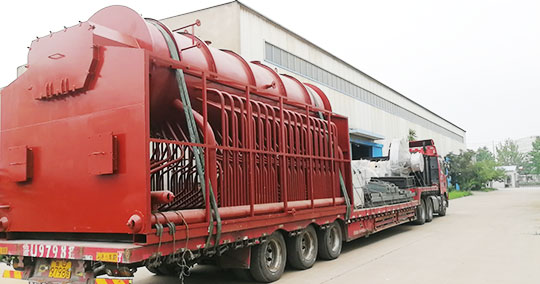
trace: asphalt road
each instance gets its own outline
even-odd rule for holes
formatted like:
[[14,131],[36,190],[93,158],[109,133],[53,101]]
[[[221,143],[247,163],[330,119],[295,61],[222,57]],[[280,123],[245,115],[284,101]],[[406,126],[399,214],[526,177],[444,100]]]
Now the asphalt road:
[[[288,283],[300,284],[331,283],[435,283],[439,284],[450,283],[540,283],[540,188],[507,189],[488,193],[477,193],[473,196],[452,200],[446,217],[438,217],[422,226],[402,225],[353,242],[344,244],[342,255],[335,261],[318,261],[312,269],[304,271],[287,270],[281,280],[275,283],[283,284]],[[232,273],[208,266],[199,266],[192,270],[191,276],[184,283],[248,283],[245,281],[239,281]],[[165,283],[179,283],[176,278],[155,276],[145,269],[140,269],[136,274],[134,284]],[[0,283],[22,283],[18,281],[0,280]]]

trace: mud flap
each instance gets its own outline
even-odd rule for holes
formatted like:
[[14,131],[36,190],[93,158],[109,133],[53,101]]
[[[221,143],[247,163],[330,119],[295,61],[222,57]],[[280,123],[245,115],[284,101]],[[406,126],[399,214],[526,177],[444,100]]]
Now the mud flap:
[[217,263],[219,267],[226,268],[250,269],[251,247],[246,247],[244,248],[234,249],[226,252],[217,258]]

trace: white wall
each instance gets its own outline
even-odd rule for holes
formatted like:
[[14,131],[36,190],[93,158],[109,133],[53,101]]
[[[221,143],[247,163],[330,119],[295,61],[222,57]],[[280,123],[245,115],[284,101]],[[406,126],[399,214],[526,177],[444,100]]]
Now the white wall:
[[520,152],[523,153],[527,153],[533,150],[533,146],[532,145],[538,136],[529,136],[531,137],[526,137],[515,140]]
[[[396,138],[407,138],[409,129],[414,129],[419,140],[426,139],[433,139],[440,155],[444,156],[450,152],[459,152],[459,150],[466,148],[464,144],[439,133],[392,114],[388,113],[377,108],[340,93],[328,87],[316,83],[306,78],[299,78],[301,81],[315,84],[319,86],[327,95],[331,103],[334,112],[348,116],[349,120],[349,127],[362,129],[370,132],[383,135],[386,139],[375,141],[384,145],[383,150],[383,155],[386,155],[390,141]],[[298,77],[300,76],[289,71],[279,69],[281,73],[292,75]],[[265,62],[268,65],[273,66],[271,63]]]
[[222,5],[166,19],[162,21],[172,29],[193,22],[197,19],[201,20],[203,26],[196,28],[196,35],[205,40],[211,40],[214,47],[232,50],[240,54],[249,61],[257,60],[274,67],[278,67],[280,73],[284,73],[292,75],[304,82],[310,82],[320,87],[328,96],[335,112],[349,117],[349,124],[351,128],[357,128],[383,135],[387,139],[377,142],[384,144],[383,153],[387,151],[388,141],[392,139],[406,137],[409,129],[415,129],[418,139],[433,139],[441,155],[465,149],[465,143],[451,138],[438,132],[393,114],[387,112],[339,92],[329,87],[264,61],[265,42],[268,42],[345,79],[373,93],[437,124],[465,138],[465,132],[448,122],[359,71],[328,54],[322,50],[236,2]]
[[[201,26],[195,26],[195,35],[204,40],[209,40],[213,43],[211,45],[216,48],[233,50],[237,52],[240,48],[240,40],[239,36],[240,22],[240,10],[237,2],[233,2],[197,11],[190,13],[172,17],[160,20],[171,29],[174,29],[194,23],[198,18],[201,22]],[[191,33],[191,28],[187,30]]]
[[320,87],[328,96],[332,104],[334,112],[349,116],[349,124],[351,128],[358,128],[382,135],[387,139],[378,142],[384,144],[383,153],[387,151],[388,139],[407,137],[409,129],[414,129],[419,139],[433,139],[442,156],[452,151],[456,152],[460,149],[465,149],[465,143],[452,139],[447,136],[372,106],[307,78],[274,65],[264,60],[264,48],[266,41],[345,79],[427,119],[463,137],[465,136],[465,132],[400,95],[390,89],[331,56],[273,23],[245,8],[241,8],[240,19],[240,54],[249,60],[258,60],[274,67],[278,67],[280,73],[293,75],[302,81],[312,83]]

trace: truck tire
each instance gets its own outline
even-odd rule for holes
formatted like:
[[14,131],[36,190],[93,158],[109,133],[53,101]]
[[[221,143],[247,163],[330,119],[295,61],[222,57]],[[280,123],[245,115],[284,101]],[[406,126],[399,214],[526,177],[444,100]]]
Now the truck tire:
[[428,198],[425,198],[426,212],[426,217],[425,221],[427,222],[431,222],[433,220],[434,210],[432,201],[430,197],[426,197]]
[[416,219],[414,222],[414,224],[418,225],[422,225],[425,223],[426,219],[426,213],[425,206],[425,202],[423,198],[420,199],[420,204],[416,209]]
[[321,259],[328,260],[332,260],[338,258],[341,252],[343,239],[342,235],[342,231],[340,226],[338,222],[334,222],[327,227],[327,228],[323,230],[319,230],[317,234],[318,236],[318,254]]
[[316,260],[318,251],[318,247],[317,234],[313,226],[309,225],[298,234],[294,236],[287,239],[287,251],[288,263],[294,268],[302,270],[308,269],[312,267]]
[[448,201],[445,195],[443,195],[442,198],[442,205],[438,213],[438,216],[442,216],[441,217],[446,215],[446,212]]
[[267,241],[253,247],[251,253],[250,272],[256,282],[269,283],[278,280],[283,274],[287,258],[287,251],[285,241],[281,233],[279,232],[275,232],[268,237]]

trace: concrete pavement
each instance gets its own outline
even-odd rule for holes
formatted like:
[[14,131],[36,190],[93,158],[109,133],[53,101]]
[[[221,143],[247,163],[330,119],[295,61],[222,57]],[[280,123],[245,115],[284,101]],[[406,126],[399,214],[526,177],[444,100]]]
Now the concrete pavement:
[[[353,242],[344,244],[342,255],[335,261],[317,261],[312,269],[304,271],[288,270],[277,284],[310,284],[321,283],[330,284],[353,283],[415,283],[472,283],[476,284],[485,283],[540,283],[540,188],[517,189],[501,190],[487,193],[479,192],[471,196],[451,201],[447,216],[443,217],[436,217],[433,221],[422,226],[402,225]],[[232,274],[212,267],[196,267],[185,283],[247,283],[238,281]],[[136,275],[135,284],[164,283],[177,283],[176,279],[154,276],[146,270],[141,270]]]
[[[317,261],[312,269],[304,271],[287,270],[278,284],[292,283],[296,284],[335,283],[436,283],[440,284],[451,283],[540,283],[540,274],[537,270],[540,266],[540,188],[523,188],[502,190],[486,193],[479,192],[469,197],[452,200],[446,217],[436,217],[433,221],[422,226],[402,225],[353,242],[344,244],[342,255],[335,261]],[[192,270],[192,275],[186,279],[185,283],[248,283],[238,280],[232,273],[208,266],[199,266]],[[145,269],[140,269],[136,274],[134,284],[165,283],[179,283],[176,278],[155,276]],[[1,279],[0,283],[22,283],[24,282]]]

